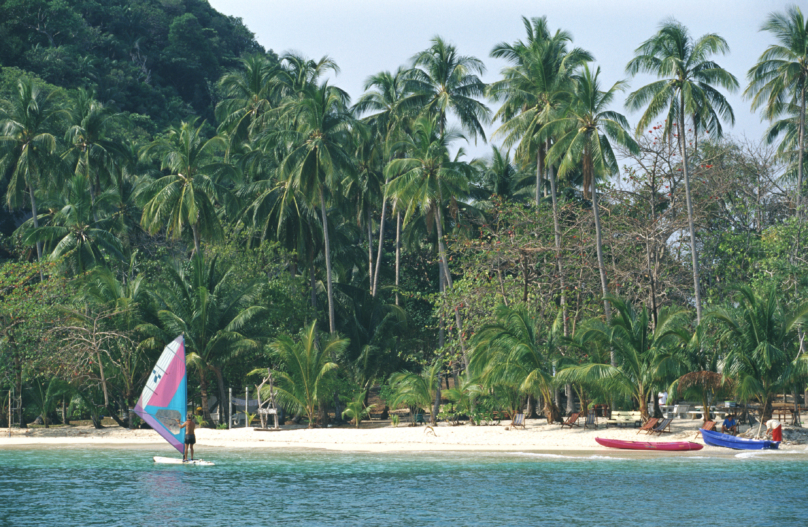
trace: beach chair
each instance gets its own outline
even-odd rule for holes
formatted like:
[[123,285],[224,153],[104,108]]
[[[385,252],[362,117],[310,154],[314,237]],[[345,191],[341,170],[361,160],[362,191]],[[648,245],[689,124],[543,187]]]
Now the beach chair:
[[700,431],[703,430],[711,431],[715,431],[716,423],[713,421],[708,421],[703,424],[703,425],[697,432],[695,436],[696,437],[700,436]]
[[644,431],[649,434],[652,431],[659,421],[659,418],[649,418],[649,420],[638,430],[637,434]]
[[597,416],[594,409],[588,412],[584,425],[584,429],[589,428],[598,428],[597,420]]
[[574,426],[580,426],[576,423],[578,419],[580,414],[576,412],[577,413],[572,413],[565,422],[561,423],[562,429],[565,425],[571,428]]
[[525,420],[525,415],[522,413],[517,413],[519,414],[515,414],[514,418],[512,421],[511,426],[515,428],[520,427],[523,429],[526,429]]
[[671,433],[671,424],[674,419],[668,418],[661,420],[657,426],[648,433],[662,434],[663,432]]

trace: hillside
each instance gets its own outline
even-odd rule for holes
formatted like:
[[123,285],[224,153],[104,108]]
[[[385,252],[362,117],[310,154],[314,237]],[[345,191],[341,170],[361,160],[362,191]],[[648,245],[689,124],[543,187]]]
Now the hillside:
[[122,111],[151,116],[156,131],[191,113],[211,119],[216,98],[213,83],[244,53],[264,51],[240,19],[223,15],[215,10],[204,0],[0,0],[0,67],[15,67],[34,73],[48,83],[68,89],[82,87],[93,89],[99,100]]

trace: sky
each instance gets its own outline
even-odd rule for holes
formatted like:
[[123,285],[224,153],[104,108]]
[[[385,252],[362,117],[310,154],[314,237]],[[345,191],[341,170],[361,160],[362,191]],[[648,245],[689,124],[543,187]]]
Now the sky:
[[[461,54],[474,56],[484,61],[487,69],[482,81],[493,82],[507,63],[489,57],[494,44],[525,38],[521,17],[547,16],[551,30],[564,29],[573,35],[575,45],[591,52],[602,71],[601,77],[604,87],[627,77],[625,67],[639,45],[655,33],[661,21],[672,16],[687,26],[695,37],[714,32],[725,38],[731,48],[728,55],[715,57],[716,62],[736,76],[741,86],[737,93],[727,95],[736,115],[735,127],[724,126],[730,134],[758,140],[767,128],[740,93],[746,86],[746,73],[773,39],[758,30],[769,13],[782,10],[794,1],[766,0],[553,0],[465,0],[365,0],[208,0],[220,12],[241,18],[263,46],[279,54],[292,49],[314,59],[327,54],[336,61],[341,71],[332,82],[346,90],[354,100],[362,94],[365,80],[372,74],[407,64],[414,54],[429,47],[431,38],[438,35],[455,44]],[[488,156],[490,146],[480,142],[465,146],[471,156]],[[629,113],[622,105],[624,98],[619,98],[613,110],[623,112],[633,125],[640,118],[639,113]],[[646,84],[653,78],[640,76],[629,79],[631,91]],[[498,125],[488,126],[488,136]]]

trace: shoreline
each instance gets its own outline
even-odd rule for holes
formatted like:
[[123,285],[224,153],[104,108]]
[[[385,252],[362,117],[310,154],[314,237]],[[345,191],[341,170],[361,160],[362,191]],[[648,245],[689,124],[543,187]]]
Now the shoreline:
[[[357,429],[352,427],[309,429],[302,427],[290,427],[271,432],[245,428],[227,430],[197,429],[197,447],[202,451],[207,448],[241,449],[386,453],[406,452],[411,453],[467,452],[555,454],[578,457],[584,455],[634,456],[650,452],[605,448],[595,442],[595,437],[636,441],[660,442],[687,441],[703,444],[701,438],[696,436],[701,420],[679,420],[673,423],[671,433],[651,436],[637,433],[637,428],[561,428],[559,424],[548,425],[545,420],[528,420],[526,429],[515,429],[508,424],[488,426],[438,426],[433,429],[422,426],[379,427],[377,422],[370,422],[370,427]],[[12,429],[10,438],[7,430],[0,429],[0,449],[35,447],[98,447],[161,448],[167,444],[153,430],[131,430],[113,427],[97,430],[90,426],[59,426],[24,430]],[[666,452],[664,455],[726,457],[738,452],[731,450],[705,446],[702,450],[686,452]],[[794,453],[808,453],[808,448],[803,444],[784,444],[780,449]],[[661,453],[653,452],[654,458]]]

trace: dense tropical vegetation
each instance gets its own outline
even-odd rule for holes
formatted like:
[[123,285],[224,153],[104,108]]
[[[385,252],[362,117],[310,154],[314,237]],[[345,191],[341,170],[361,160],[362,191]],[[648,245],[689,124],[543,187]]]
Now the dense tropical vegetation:
[[[361,423],[372,391],[386,404],[445,419],[482,423],[525,407],[551,421],[581,405],[600,403],[639,409],[646,417],[658,410],[652,394],[670,388],[678,399],[724,397],[757,404],[766,418],[777,395],[802,393],[808,380],[805,334],[808,317],[804,162],[808,24],[797,6],[770,15],[761,28],[773,42],[747,74],[746,97],[772,126],[759,142],[731,137],[734,112],[724,96],[742,84],[711,58],[731,51],[720,35],[692,36],[680,22],[667,20],[637,48],[625,74],[650,73],[659,79],[632,91],[628,80],[604,87],[591,52],[574,47],[570,32],[552,30],[546,18],[524,18],[525,38],[495,45],[490,55],[508,61],[499,80],[486,85],[482,59],[463,55],[448,39],[436,37],[405,66],[371,75],[355,104],[339,86],[335,61],[263,51],[240,21],[217,14],[206,2],[74,2],[1,1],[0,88],[0,373],[0,424],[9,416],[23,426],[40,415],[46,426],[82,414],[99,427],[101,414],[132,427],[128,414],[162,346],[184,333],[188,350],[189,391],[210,426],[226,423],[227,388],[242,394],[260,370],[273,379],[272,394],[291,416],[315,426],[340,417]],[[494,141],[490,158],[468,158],[465,141]]]

